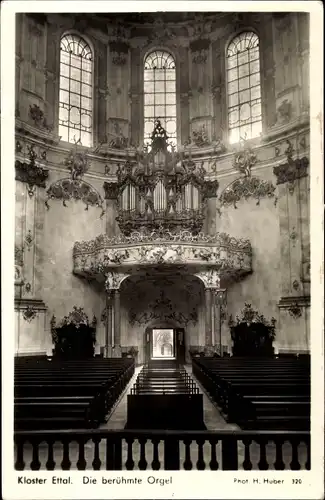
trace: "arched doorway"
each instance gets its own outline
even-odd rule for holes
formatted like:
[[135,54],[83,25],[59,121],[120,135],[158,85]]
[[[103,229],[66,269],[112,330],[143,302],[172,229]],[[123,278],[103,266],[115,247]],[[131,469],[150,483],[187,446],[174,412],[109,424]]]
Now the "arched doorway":
[[147,363],[152,360],[175,360],[180,364],[185,364],[185,332],[184,328],[171,324],[153,324],[145,329],[144,339],[145,353],[145,362]]

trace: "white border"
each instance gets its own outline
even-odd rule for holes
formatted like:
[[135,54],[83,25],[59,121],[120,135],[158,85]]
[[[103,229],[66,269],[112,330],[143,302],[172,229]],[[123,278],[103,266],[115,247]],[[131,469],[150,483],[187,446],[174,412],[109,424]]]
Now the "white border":
[[[268,1],[254,2],[232,1],[222,2],[198,1],[152,1],[148,2],[68,1],[4,1],[2,2],[1,23],[1,154],[2,164],[1,174],[2,296],[2,409],[2,432],[3,496],[5,500],[25,498],[37,499],[52,498],[176,498],[309,498],[314,499],[323,498],[324,492],[324,379],[324,266],[323,225],[324,218],[323,121],[323,11],[321,2],[313,1],[282,2]],[[30,472],[23,474],[29,477],[69,476],[75,478],[72,486],[25,486],[23,490],[17,484],[17,473],[13,470],[12,421],[14,330],[14,252],[14,216],[15,210],[14,187],[14,117],[15,24],[14,17],[16,12],[128,12],[167,11],[226,11],[230,12],[251,11],[262,12],[297,11],[310,13],[310,65],[311,155],[310,169],[311,177],[311,211],[310,215],[311,237],[311,296],[312,404],[312,470],[295,473],[290,471],[280,472],[189,472],[168,473],[167,471],[155,473],[156,477],[173,477],[173,485],[151,486],[145,482],[145,478],[154,474],[147,472],[91,472],[87,475],[82,472]],[[143,486],[82,486],[82,475],[97,477],[144,477]],[[234,484],[234,477],[260,478],[263,483],[238,486]],[[266,477],[280,478],[286,480],[282,486],[265,486],[262,479]],[[303,485],[291,486],[291,478],[302,478]]]

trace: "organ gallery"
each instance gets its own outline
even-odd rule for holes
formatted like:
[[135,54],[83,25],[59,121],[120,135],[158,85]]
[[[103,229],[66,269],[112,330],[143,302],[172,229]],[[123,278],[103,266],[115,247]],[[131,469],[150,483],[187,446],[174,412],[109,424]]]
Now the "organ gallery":
[[[211,430],[204,416],[205,390],[211,396],[220,382],[215,402],[224,417],[239,428],[306,431],[309,425],[308,358],[310,350],[309,127],[309,28],[308,13],[160,12],[156,13],[20,14],[16,15],[15,136],[15,345],[17,393],[17,428],[36,429],[45,422],[57,430],[83,426],[86,413],[91,429],[103,425],[125,390],[130,391],[124,424],[126,429],[168,429]],[[43,374],[52,360],[53,398],[43,419],[27,415],[25,404],[46,396],[33,386],[37,359]],[[93,398],[90,386],[109,384],[110,390],[96,399],[95,406],[78,406],[56,413],[65,397]],[[247,386],[229,401],[227,394],[228,369],[237,388],[237,371],[247,377]],[[165,468],[177,470],[177,453],[169,442]],[[264,394],[277,399],[278,413],[258,399]],[[107,463],[119,470],[119,455],[112,453]],[[224,455],[225,469],[235,467],[233,457]],[[177,391],[180,399],[165,399],[160,395]],[[255,387],[255,376],[264,384],[261,395]],[[301,383],[301,400],[297,401],[296,376]],[[153,448],[152,463],[157,468],[158,448]],[[144,448],[140,448],[140,468],[145,467]],[[146,389],[154,400],[138,399]],[[23,388],[27,374],[32,387]],[[255,399],[245,407],[245,396]],[[268,384],[267,373],[275,373]],[[191,465],[185,455],[185,468]],[[66,454],[63,467],[69,466]]]

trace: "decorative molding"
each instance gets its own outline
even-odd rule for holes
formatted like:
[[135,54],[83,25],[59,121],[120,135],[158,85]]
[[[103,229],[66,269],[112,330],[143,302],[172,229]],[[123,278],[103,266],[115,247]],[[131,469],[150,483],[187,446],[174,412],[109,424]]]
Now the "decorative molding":
[[302,310],[298,303],[294,303],[296,304],[291,305],[288,309],[289,314],[295,319],[300,318],[302,315]]
[[217,191],[219,186],[219,182],[216,180],[211,180],[209,181],[205,181],[202,191],[203,199],[212,198],[216,198],[217,196]]
[[86,206],[85,210],[88,210],[89,205],[101,208],[102,210],[100,217],[101,219],[105,212],[103,205],[103,200],[100,195],[94,187],[82,180],[76,179],[65,178],[57,181],[52,184],[47,191],[47,200],[44,202],[48,210],[50,207],[48,201],[52,199],[62,200],[64,206],[66,207],[66,201],[73,199],[82,201]]
[[291,231],[289,236],[291,241],[292,241],[292,246],[294,247],[296,246],[296,242],[298,238],[298,234],[295,227],[293,227],[292,231]]
[[118,198],[120,189],[118,184],[115,182],[104,182],[103,186],[105,193],[105,199],[113,200],[117,200]]
[[218,271],[214,269],[213,269],[206,271],[202,271],[198,273],[195,274],[203,283],[206,289],[220,289],[220,275]]
[[[156,265],[172,266],[176,270],[178,266],[182,266],[182,271],[186,268],[189,273],[193,274],[200,270],[204,271],[203,279],[209,280],[209,271],[214,270],[223,276],[228,275],[242,275],[251,272],[252,254],[250,243],[246,240],[237,240],[224,233],[211,236],[202,234],[202,241],[187,230],[177,235],[170,233],[133,234],[128,237],[121,235],[112,238],[102,235],[89,242],[76,242],[73,251],[74,273],[86,277],[94,277],[99,274],[103,276],[112,269],[125,269],[129,275],[131,270]],[[120,285],[111,285],[115,289]]]
[[242,150],[238,152],[234,155],[233,162],[233,167],[240,173],[246,177],[251,177],[251,169],[257,162],[257,156],[255,152],[250,148],[246,146],[247,141],[245,139],[242,143]]
[[16,160],[15,163],[15,178],[16,180],[27,184],[27,186],[29,197],[34,195],[36,186],[46,188],[46,182],[45,182],[49,175],[49,170],[42,167],[36,166],[35,162],[27,163]]
[[273,172],[277,179],[277,185],[286,183],[290,183],[293,187],[292,186],[292,191],[294,188],[294,182],[299,179],[308,176],[308,171],[309,161],[307,157],[304,157],[300,159],[292,160],[289,156],[287,164],[277,166],[273,168]]
[[91,322],[90,322],[87,315],[82,307],[73,306],[73,310],[61,319],[57,325],[56,323],[56,319],[54,315],[52,316],[50,324],[51,324],[51,331],[55,330],[55,329],[70,325],[74,325],[78,329],[81,325],[89,326],[95,329],[97,325],[97,320],[95,314]]
[[292,284],[292,287],[295,288],[293,289],[297,291],[299,289],[300,285],[298,280],[294,280]]
[[31,322],[36,318],[37,314],[37,313],[36,309],[32,306],[27,306],[27,307],[23,312],[23,316],[24,320],[25,320],[30,323]]
[[310,307],[310,296],[290,296],[288,297],[281,297],[281,298],[278,304],[279,309],[286,309],[290,315],[295,319],[302,317],[302,312],[304,308]]
[[269,181],[262,180],[256,177],[245,177],[236,180],[222,192],[219,199],[221,204],[221,206],[232,205],[237,209],[237,203],[242,199],[246,199],[253,198],[257,200],[256,205],[259,205],[262,198],[274,198],[274,205],[277,205],[277,198],[275,194],[276,187]]
[[31,229],[29,229],[25,237],[24,241],[28,251],[30,251],[32,247],[34,241],[34,237],[32,233]]
[[128,273],[122,273],[110,271],[105,274],[105,288],[106,292],[117,291],[118,291],[122,283],[130,274]]
[[78,140],[75,144],[75,150],[70,151],[67,157],[64,161],[64,165],[67,167],[71,174],[71,179],[73,180],[78,179],[83,177],[88,170],[89,170],[90,166],[86,152],[78,152],[77,150]]

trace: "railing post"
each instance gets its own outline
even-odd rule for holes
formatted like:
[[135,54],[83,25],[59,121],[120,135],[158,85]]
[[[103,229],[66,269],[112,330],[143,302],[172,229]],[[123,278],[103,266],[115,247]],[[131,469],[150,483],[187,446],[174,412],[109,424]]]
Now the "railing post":
[[180,470],[180,464],[179,443],[179,439],[175,437],[170,437],[166,436],[164,443],[164,470]]
[[235,436],[223,436],[222,441],[222,470],[238,470],[238,457],[237,440]]

